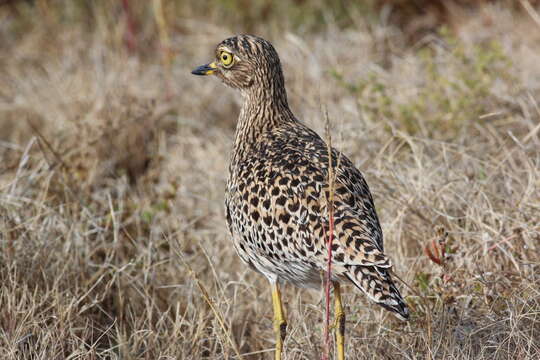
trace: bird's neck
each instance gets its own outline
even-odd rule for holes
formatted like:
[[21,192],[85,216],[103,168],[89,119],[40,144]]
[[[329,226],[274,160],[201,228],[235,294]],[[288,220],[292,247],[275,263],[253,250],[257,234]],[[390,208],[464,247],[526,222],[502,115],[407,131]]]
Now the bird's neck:
[[234,148],[233,156],[238,160],[256,147],[262,135],[277,127],[296,121],[294,116],[289,108],[286,93],[282,88],[280,92],[266,91],[258,90],[261,88],[254,88],[242,92],[243,101],[236,129]]

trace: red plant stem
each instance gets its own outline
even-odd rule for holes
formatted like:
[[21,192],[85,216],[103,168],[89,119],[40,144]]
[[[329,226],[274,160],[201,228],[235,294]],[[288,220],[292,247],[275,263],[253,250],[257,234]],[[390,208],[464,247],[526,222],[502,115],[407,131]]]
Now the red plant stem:
[[325,310],[325,327],[324,331],[325,343],[325,352],[323,356],[323,360],[328,360],[330,351],[330,336],[329,332],[330,324],[330,294],[331,280],[332,258],[332,248],[334,228],[333,205],[333,201],[329,201],[329,232],[327,235],[327,249],[328,253],[327,268],[325,288],[326,309]]
[[330,123],[328,113],[325,111],[326,119],[326,124],[325,128],[328,141],[328,186],[327,205],[329,220],[329,233],[324,235],[327,239],[327,249],[328,253],[325,289],[326,308],[324,333],[325,343],[323,355],[323,360],[329,360],[330,352],[330,336],[329,332],[330,326],[330,288],[332,281],[331,273],[332,267],[332,249],[334,230],[334,210],[333,206],[334,194],[334,169],[332,159],[332,145],[330,131]]
[[129,0],[123,0],[122,3],[123,10],[125,14],[126,18],[127,28],[126,32],[124,35],[124,40],[128,50],[132,53],[136,52],[137,48],[136,31],[136,26],[132,16],[129,4]]

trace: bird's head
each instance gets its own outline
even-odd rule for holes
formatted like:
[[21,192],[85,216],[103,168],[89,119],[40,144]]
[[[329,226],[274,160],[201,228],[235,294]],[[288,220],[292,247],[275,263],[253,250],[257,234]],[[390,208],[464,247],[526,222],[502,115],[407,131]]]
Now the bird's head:
[[197,75],[217,75],[227,86],[245,91],[251,88],[259,88],[271,93],[284,91],[284,84],[280,61],[277,53],[271,43],[259,37],[251,35],[239,35],[223,40],[216,48],[214,61],[196,68],[191,73]]

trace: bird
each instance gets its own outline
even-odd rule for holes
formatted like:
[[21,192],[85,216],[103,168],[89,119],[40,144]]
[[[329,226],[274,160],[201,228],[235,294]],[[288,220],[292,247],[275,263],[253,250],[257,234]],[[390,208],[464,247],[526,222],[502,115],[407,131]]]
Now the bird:
[[[270,42],[254,35],[236,35],[220,42],[215,49],[215,59],[194,69],[191,74],[217,77],[227,86],[240,91],[242,103],[237,121],[225,192],[225,217],[234,248],[242,261],[267,278],[271,287],[276,341],[275,360],[281,359],[286,335],[287,323],[281,297],[281,286],[286,283],[305,288],[320,288],[323,284],[329,258],[328,237],[331,209],[333,214],[333,234],[331,246],[331,281],[333,286],[336,347],[338,360],[345,359],[345,321],[340,284],[351,283],[370,299],[404,320],[409,318],[409,309],[391,277],[392,262],[384,252],[383,234],[369,187],[362,174],[346,156],[328,144],[314,131],[294,116],[289,106],[281,63],[277,52]],[[334,174],[333,188],[328,174]]]

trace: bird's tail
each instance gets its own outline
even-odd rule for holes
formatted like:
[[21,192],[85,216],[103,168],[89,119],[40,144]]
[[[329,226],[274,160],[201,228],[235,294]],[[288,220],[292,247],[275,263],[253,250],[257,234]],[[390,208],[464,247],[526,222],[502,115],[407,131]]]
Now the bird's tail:
[[392,280],[388,268],[373,266],[354,266],[350,265],[345,267],[347,268],[346,276],[361,290],[367,295],[369,299],[377,303],[386,309],[396,314],[401,319],[406,321],[409,317],[409,311],[407,305]]

